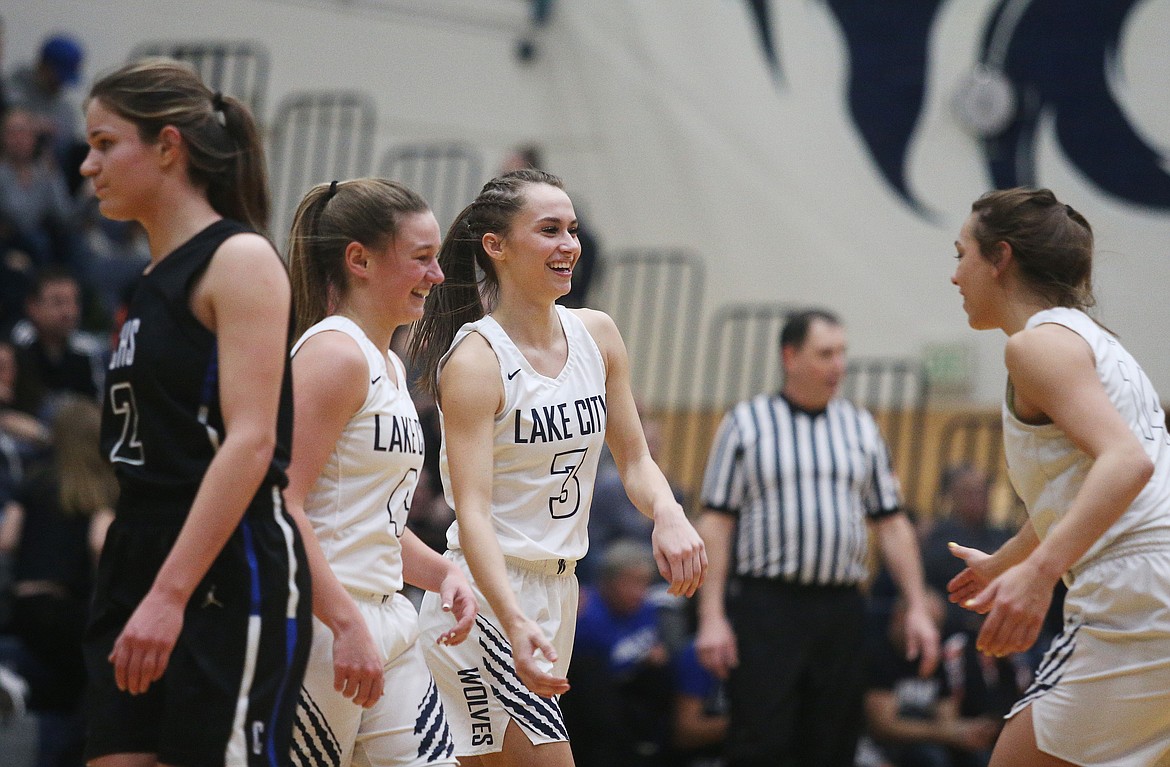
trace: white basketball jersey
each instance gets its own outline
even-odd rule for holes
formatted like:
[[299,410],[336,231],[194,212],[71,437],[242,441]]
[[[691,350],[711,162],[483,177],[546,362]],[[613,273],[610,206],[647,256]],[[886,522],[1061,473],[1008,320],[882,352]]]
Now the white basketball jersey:
[[[1081,566],[1097,556],[1112,543],[1124,537],[1128,543],[1147,537],[1164,537],[1170,529],[1170,442],[1159,397],[1140,366],[1116,339],[1081,311],[1068,308],[1054,308],[1033,314],[1025,326],[1029,328],[1048,323],[1068,327],[1087,341],[1095,358],[1097,373],[1110,400],[1125,420],[1155,465],[1154,475],[1132,504],[1086,553],[1077,564]],[[1092,464],[1092,458],[1077,448],[1054,424],[1032,425],[1021,422],[1012,412],[1009,399],[1003,406],[1005,452],[1012,483],[1023,501],[1038,535],[1043,539],[1049,528],[1065,515]]]
[[364,403],[347,423],[322,472],[305,501],[305,510],[333,572],[344,586],[381,594],[393,594],[403,587],[400,541],[423,462],[423,436],[416,410],[408,392],[402,363],[392,354],[396,382],[387,374],[386,355],[376,348],[359,327],[346,317],[330,316],[307,330],[291,351],[293,356],[309,336],[329,330],[340,331],[353,338],[365,355],[369,371],[369,389]]
[[[568,358],[559,375],[552,379],[536,372],[501,327],[490,315],[460,328],[439,368],[469,333],[479,333],[491,345],[498,360],[505,397],[504,409],[495,419],[492,515],[494,527],[504,555],[531,561],[550,559],[578,560],[588,551],[587,524],[598,462],[604,442],[606,422],[606,372],[600,350],[581,320],[566,308],[556,307],[568,344]],[[440,468],[447,501],[455,508],[451,488],[445,437],[440,452]],[[457,520],[448,530],[447,542],[450,549],[461,549]]]

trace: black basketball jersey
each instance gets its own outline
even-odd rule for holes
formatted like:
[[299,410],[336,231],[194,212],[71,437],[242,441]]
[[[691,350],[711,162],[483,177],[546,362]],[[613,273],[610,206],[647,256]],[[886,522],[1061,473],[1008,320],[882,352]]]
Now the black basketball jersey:
[[[101,439],[103,450],[113,464],[121,485],[120,509],[187,511],[225,432],[220,408],[217,339],[193,314],[189,305],[192,288],[203,274],[215,252],[228,237],[251,230],[236,221],[222,219],[205,228],[158,263],[138,280],[108,371],[102,417]],[[292,431],[292,400],[290,370],[286,359],[278,416],[275,454],[263,485],[285,486]]]

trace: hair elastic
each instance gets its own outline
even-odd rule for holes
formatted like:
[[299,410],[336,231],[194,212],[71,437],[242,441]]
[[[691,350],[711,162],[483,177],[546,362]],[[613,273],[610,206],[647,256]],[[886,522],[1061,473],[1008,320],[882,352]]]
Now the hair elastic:
[[327,201],[331,199],[336,195],[338,187],[338,180],[333,180],[330,184],[328,196]]
[[217,91],[212,95],[211,103],[214,110],[218,112],[223,112],[225,108],[224,98],[221,92]]

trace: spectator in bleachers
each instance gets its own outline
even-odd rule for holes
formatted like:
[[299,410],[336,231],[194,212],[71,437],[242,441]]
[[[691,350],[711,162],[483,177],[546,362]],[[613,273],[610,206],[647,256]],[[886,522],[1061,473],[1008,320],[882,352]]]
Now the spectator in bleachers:
[[[597,587],[584,589],[569,677],[573,690],[566,699],[566,716],[577,766],[602,765],[638,766],[664,765],[670,729],[669,713],[673,687],[668,651],[658,624],[658,608],[648,595],[656,570],[650,547],[634,541],[617,541],[604,551]],[[598,743],[598,736],[608,741],[604,744]]]
[[44,39],[35,62],[18,68],[7,82],[7,97],[11,106],[22,107],[36,116],[38,132],[46,136],[47,143],[65,173],[68,185],[75,192],[80,182],[79,168],[85,152],[80,103],[70,88],[79,82],[85,51],[80,43],[70,35],[57,34]]
[[10,631],[22,642],[16,669],[30,684],[29,708],[41,716],[41,767],[80,767],[83,729],[80,719],[80,705],[85,678],[82,643],[97,558],[111,517],[118,488],[111,468],[98,449],[100,409],[91,399],[69,398],[58,408],[52,424],[52,448],[31,465],[0,521],[0,551],[11,558],[14,601]]
[[[946,594],[947,583],[964,569],[964,563],[950,553],[948,542],[959,541],[984,551],[995,551],[1013,535],[1012,531],[992,526],[990,519],[990,497],[991,485],[987,474],[970,464],[965,463],[947,467],[942,474],[939,491],[940,502],[935,521],[926,536],[923,546],[923,562],[925,578],[928,586]],[[957,605],[948,604],[948,632],[970,625],[973,614]]]
[[672,716],[671,767],[720,767],[725,763],[722,757],[729,723],[729,713],[725,685],[699,663],[696,647],[692,637],[675,656],[672,663],[674,690]]
[[81,224],[84,241],[84,256],[86,271],[81,275],[85,289],[84,295],[93,299],[91,310],[85,316],[87,321],[82,325],[93,329],[111,329],[117,331],[115,316],[128,300],[134,284],[149,263],[149,248],[145,232],[136,221],[113,221],[100,216],[94,210],[94,215],[83,215]]
[[32,260],[26,252],[12,242],[5,233],[10,233],[16,231],[8,223],[2,212],[0,212],[0,338],[8,339],[15,324],[24,318],[25,304],[35,276]]
[[[970,464],[959,463],[944,470],[940,482],[938,516],[924,537],[923,556],[925,576],[928,586],[946,594],[948,583],[964,569],[964,564],[950,552],[949,543],[971,541],[971,546],[982,551],[996,551],[1012,537],[1012,531],[990,524],[990,501],[991,482],[984,472]],[[1061,632],[1063,625],[1063,600],[1066,588],[1062,581],[1058,581],[1038,642],[1027,652],[1027,665],[1036,666],[1052,638]],[[983,622],[982,617],[948,601],[945,634],[950,635],[961,631],[973,640]],[[874,588],[880,587],[883,575],[879,575]]]
[[959,716],[990,719],[996,723],[998,732],[1003,723],[1003,717],[1030,685],[1034,677],[1035,665],[1029,653],[1015,653],[997,658],[980,652],[976,648],[977,629],[960,631],[948,636],[943,645],[943,666],[949,687],[959,702]]
[[[899,767],[981,767],[987,763],[991,748],[1001,724],[991,715],[964,715],[957,691],[951,685],[945,666],[940,666],[927,676],[922,676],[916,664],[906,658],[905,614],[907,605],[905,599],[895,601],[886,639],[871,641],[867,649],[868,683],[865,699],[866,719],[870,734],[884,751],[888,759]],[[931,617],[941,629],[945,613],[945,603],[937,592],[928,591],[927,602]],[[964,660],[955,658],[951,660],[956,667]]]
[[0,509],[9,501],[15,488],[22,480],[25,459],[49,442],[49,431],[41,421],[12,407],[18,367],[16,349],[7,339],[0,339]]
[[13,408],[48,421],[57,398],[64,394],[76,394],[95,399],[100,389],[104,371],[104,346],[99,341],[79,331],[81,304],[80,287],[76,278],[62,268],[50,268],[39,275],[26,304],[27,319],[17,324],[12,333],[12,339],[17,349],[18,370]]
[[24,107],[12,107],[4,116],[2,131],[2,152],[0,156],[0,215],[6,228],[0,235],[8,247],[20,248],[29,254],[38,269],[53,264],[63,264],[75,269],[82,269],[77,207],[67,188],[65,179],[51,153],[46,151],[34,114]]
[[[0,508],[10,500],[12,491],[22,476],[22,464],[17,436],[13,434],[10,420],[14,414],[10,407],[12,400],[16,369],[16,362],[14,346],[4,340],[0,340]],[[17,424],[30,417],[22,413],[15,413]]]
[[[590,552],[578,563],[577,576],[581,584],[592,584],[596,579],[600,560],[610,545],[618,541],[635,541],[650,547],[653,521],[640,512],[628,497],[611,455],[606,451],[599,463],[588,525]],[[651,458],[658,462],[661,444],[660,424],[656,420],[643,416],[641,420]],[[681,504],[683,500],[682,492],[672,483],[676,500]]]

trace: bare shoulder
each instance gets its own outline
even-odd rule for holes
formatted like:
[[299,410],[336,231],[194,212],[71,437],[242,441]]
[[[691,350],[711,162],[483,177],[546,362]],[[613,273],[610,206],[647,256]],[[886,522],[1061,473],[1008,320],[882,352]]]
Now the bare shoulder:
[[365,356],[355,340],[343,332],[329,330],[316,333],[304,341],[292,359],[299,384],[306,373],[313,376],[319,375],[336,386],[360,385],[364,392],[369,371],[369,366]]
[[605,312],[598,310],[586,308],[573,308],[568,310],[582,321],[590,332],[611,330],[614,332],[618,331],[616,325],[612,318]]
[[240,262],[247,266],[261,268],[274,268],[284,273],[283,263],[270,241],[261,235],[249,232],[242,232],[230,236],[222,242],[215,254],[215,260],[225,265],[234,265]]
[[1005,348],[1005,365],[1014,390],[1015,411],[1018,417],[1030,423],[1041,423],[1044,417],[1056,421],[1070,402],[1078,401],[1077,393],[1103,391],[1096,373],[1095,360],[1087,341],[1069,328],[1055,324],[1045,324],[1018,332],[1010,337]]
[[490,394],[495,393],[496,411],[503,406],[503,387],[500,377],[499,361],[493,349],[486,339],[478,333],[469,333],[446,359],[439,380],[439,397],[442,406],[447,410],[452,403],[463,403],[469,401],[490,401]]
[[1017,332],[1010,337],[1005,347],[1005,362],[1010,372],[1025,374],[1029,377],[1038,377],[1058,376],[1067,370],[1094,366],[1094,357],[1087,341],[1074,331],[1064,326],[1052,323],[1047,323]]
[[[239,233],[228,238],[219,246],[208,268],[207,277],[217,294],[221,291],[249,293],[255,295],[255,302],[261,305],[273,299],[290,293],[287,271],[273,246],[266,238],[254,233]],[[276,293],[267,293],[263,290],[272,290]]]
[[450,354],[443,366],[443,376],[450,372],[456,375],[472,375],[483,372],[494,374],[498,374],[499,364],[498,359],[489,342],[477,332],[468,334]]
[[291,288],[284,264],[269,241],[254,233],[239,233],[224,240],[213,255],[205,272],[193,289],[191,300],[192,309],[202,324],[217,333],[222,331],[221,322],[226,319],[230,328],[246,329],[286,327],[291,300]]
[[621,346],[622,342],[621,336],[616,324],[610,316],[602,311],[585,308],[568,310],[580,319],[603,352],[608,352]]

